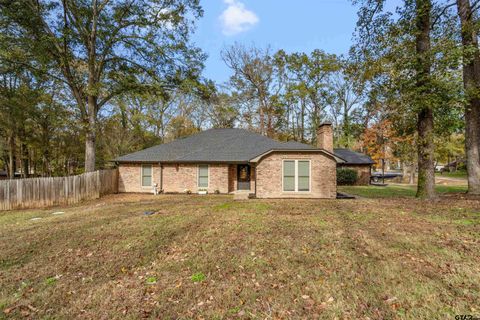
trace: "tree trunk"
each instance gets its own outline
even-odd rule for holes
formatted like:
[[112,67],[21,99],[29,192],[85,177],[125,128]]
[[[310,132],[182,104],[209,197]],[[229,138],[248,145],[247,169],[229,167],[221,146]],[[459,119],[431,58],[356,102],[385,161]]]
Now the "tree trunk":
[[26,143],[26,139],[25,128],[22,126],[19,131],[20,147],[20,154],[21,170],[21,174],[22,178],[28,178],[29,172],[29,161],[28,148]]
[[344,116],[342,130],[343,131],[344,143],[343,147],[347,148],[349,147],[350,133],[350,127],[349,110],[348,106],[346,102],[344,102],[343,107],[344,105],[344,110],[343,112]]
[[26,142],[22,142],[21,147],[21,157],[22,173],[22,177],[24,178],[28,178],[29,172],[30,171],[29,166],[29,160],[28,149],[25,143]]
[[88,96],[88,122],[86,126],[87,127],[86,131],[85,146],[85,172],[90,172],[95,171],[95,167],[96,155],[95,151],[96,143],[96,99],[92,96]]
[[36,153],[34,149],[32,149],[32,151],[30,153],[30,168],[32,168],[33,177],[37,177],[37,164]]
[[415,178],[416,168],[415,163],[412,163],[410,167],[409,182],[407,183],[412,184],[416,183],[415,182]]
[[429,97],[431,89],[431,83],[430,79],[431,75],[430,40],[430,32],[431,24],[430,17],[432,5],[430,0],[416,0],[416,26],[417,30],[416,41],[416,52],[417,56],[416,71],[416,87],[420,90],[417,93],[417,108],[418,112],[417,117],[418,145],[418,168],[417,197],[431,199],[435,197],[434,153],[433,120],[433,111]]
[[463,49],[463,79],[467,100],[465,107],[465,136],[466,164],[468,176],[468,193],[475,194],[480,194],[480,91],[480,55],[478,47],[478,42],[474,26],[473,15],[469,0],[457,0],[458,13],[461,24],[461,33]]
[[418,119],[417,128],[419,136],[418,143],[418,171],[417,194],[416,196],[422,198],[431,199],[435,197],[435,186],[434,163],[433,125],[433,112],[431,108],[427,107],[422,110],[418,115]]
[[15,160],[14,156],[15,152],[15,138],[13,134],[12,133],[9,137],[9,150],[8,155],[9,159],[8,170],[8,175],[9,179],[13,179],[14,178],[15,170]]
[[265,125],[264,114],[264,110],[263,106],[260,106],[259,114],[260,128],[260,134],[264,135],[265,133]]
[[402,183],[406,183],[407,182],[408,172],[409,166],[404,162],[402,162]]
[[49,139],[50,137],[50,132],[48,128],[48,124],[44,123],[42,126],[42,176],[51,176],[50,167],[50,158],[51,156]]
[[301,103],[301,142],[304,143],[305,141],[305,102],[302,98]]

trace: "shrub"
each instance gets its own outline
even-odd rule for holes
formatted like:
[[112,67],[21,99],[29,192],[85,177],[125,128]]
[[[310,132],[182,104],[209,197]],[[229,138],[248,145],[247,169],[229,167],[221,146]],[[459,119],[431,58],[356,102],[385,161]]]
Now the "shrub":
[[337,184],[340,185],[353,185],[357,182],[358,176],[357,171],[354,170],[349,168],[338,168],[337,171]]

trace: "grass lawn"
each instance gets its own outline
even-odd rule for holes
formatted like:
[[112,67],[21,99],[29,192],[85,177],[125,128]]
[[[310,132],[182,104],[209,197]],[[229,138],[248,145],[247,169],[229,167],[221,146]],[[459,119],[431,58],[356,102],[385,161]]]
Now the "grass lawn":
[[458,170],[455,172],[446,172],[440,173],[438,172],[434,174],[438,177],[442,177],[459,178],[467,178],[467,173],[466,171]]
[[[115,195],[76,206],[50,210],[31,210],[0,213],[0,318],[16,318],[69,319],[76,318],[99,319],[127,318],[194,319],[335,319],[454,319],[455,314],[480,314],[480,206],[478,201],[462,199],[443,199],[433,202],[425,202],[409,198],[343,200],[252,200],[235,203],[230,196]],[[160,211],[152,216],[142,215],[144,210]],[[57,210],[65,214],[52,215]]]
[[[400,184],[390,184],[386,186],[339,186],[338,188],[339,192],[344,192],[348,194],[355,195],[368,198],[386,198],[407,197],[411,198],[415,197],[416,191],[416,186],[412,185]],[[467,186],[459,185],[461,186],[456,186],[436,185],[436,190],[438,194],[459,193],[465,193],[467,190]]]

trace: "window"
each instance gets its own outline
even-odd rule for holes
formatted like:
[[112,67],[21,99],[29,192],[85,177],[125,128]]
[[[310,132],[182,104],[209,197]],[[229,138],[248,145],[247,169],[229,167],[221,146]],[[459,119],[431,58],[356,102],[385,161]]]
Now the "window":
[[141,182],[143,187],[148,187],[152,186],[152,165],[142,165],[142,180]]
[[284,180],[283,185],[284,191],[295,191],[295,162],[294,160],[292,161],[284,161]]
[[208,187],[209,173],[209,169],[208,165],[199,165],[198,168],[198,187],[201,188],[206,188]]
[[310,191],[310,160],[283,160],[283,191],[298,192],[306,192]]
[[298,161],[298,191],[309,191],[310,189],[310,162],[308,161]]

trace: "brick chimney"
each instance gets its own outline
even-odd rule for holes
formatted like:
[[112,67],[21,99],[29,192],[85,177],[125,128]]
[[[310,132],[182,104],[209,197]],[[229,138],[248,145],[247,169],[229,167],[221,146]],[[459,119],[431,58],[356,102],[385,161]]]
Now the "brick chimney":
[[329,122],[325,122],[321,124],[320,125],[317,130],[317,147],[333,153],[333,131],[332,124]]

